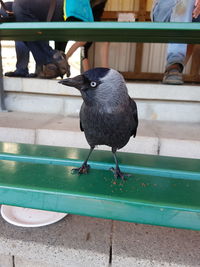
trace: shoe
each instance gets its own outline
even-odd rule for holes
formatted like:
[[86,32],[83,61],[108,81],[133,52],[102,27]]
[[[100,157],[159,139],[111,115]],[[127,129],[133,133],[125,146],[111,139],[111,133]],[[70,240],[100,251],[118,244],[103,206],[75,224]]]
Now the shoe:
[[56,64],[59,70],[60,74],[59,76],[62,78],[64,77],[62,76],[66,74],[68,78],[71,75],[70,70],[70,65],[68,63],[65,53],[63,51],[55,50],[55,52],[53,56],[55,66]]
[[11,72],[6,72],[4,75],[8,77],[27,77],[28,73],[24,74],[26,73],[21,73],[16,71],[18,70]]
[[38,78],[47,79],[51,79],[56,78],[61,75],[60,74],[58,67],[53,63],[49,63],[49,64],[37,66],[36,70],[36,74]]
[[37,73],[31,73],[27,75],[27,78],[37,78],[38,77]]
[[163,84],[176,85],[182,85],[184,83],[183,78],[182,70],[183,68],[181,64],[174,64],[167,67],[167,68],[164,74],[164,76],[162,82]]
[[53,56],[53,60],[52,63],[50,63],[43,65],[37,65],[36,70],[36,74],[38,78],[49,79],[51,79],[59,77],[64,78],[62,77],[66,74],[68,78],[70,75],[70,67],[68,63],[65,55],[64,52],[56,50]]

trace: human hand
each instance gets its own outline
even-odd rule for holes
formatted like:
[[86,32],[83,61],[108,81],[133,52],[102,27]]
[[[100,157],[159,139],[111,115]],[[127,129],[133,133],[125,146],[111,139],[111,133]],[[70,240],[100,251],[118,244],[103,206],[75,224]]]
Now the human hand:
[[200,14],[200,0],[196,0],[195,2],[195,6],[193,12],[193,18],[197,18]]

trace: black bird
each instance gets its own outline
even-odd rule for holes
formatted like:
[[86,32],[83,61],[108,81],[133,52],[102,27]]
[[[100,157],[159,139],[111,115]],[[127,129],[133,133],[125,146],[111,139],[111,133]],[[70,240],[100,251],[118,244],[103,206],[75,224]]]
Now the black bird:
[[87,173],[89,168],[87,162],[92,152],[96,145],[106,145],[111,147],[114,158],[116,164],[116,168],[111,168],[116,178],[120,177],[124,180],[124,175],[120,170],[116,154],[117,149],[124,147],[128,142],[131,136],[136,136],[138,122],[137,107],[135,101],[129,97],[125,82],[121,74],[117,70],[106,68],[95,68],[73,78],[64,79],[58,83],[77,88],[80,92],[84,101],[81,107],[80,114],[80,127],[82,131],[84,131],[86,139],[90,146],[90,151],[88,156],[80,168],[74,169],[81,173]]

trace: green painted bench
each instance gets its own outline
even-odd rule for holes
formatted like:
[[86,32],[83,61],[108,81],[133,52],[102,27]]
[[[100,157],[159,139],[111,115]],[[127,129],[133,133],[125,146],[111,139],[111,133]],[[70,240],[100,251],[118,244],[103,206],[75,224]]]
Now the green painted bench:
[[100,41],[123,42],[157,42],[166,43],[170,42],[189,43],[200,43],[200,30],[199,23],[169,23],[135,22],[97,22],[93,23],[79,22],[39,22],[35,23],[4,23],[0,24],[0,40],[22,40],[26,41],[43,40],[52,40],[61,41],[65,40],[86,41]]
[[[115,180],[112,173],[108,170],[113,164],[113,159],[110,152],[100,151],[94,151],[90,159],[91,171],[86,175],[71,174],[71,169],[76,166],[80,166],[89,151],[82,149],[6,143],[0,143],[0,203],[4,204],[85,215],[111,219],[189,229],[200,230],[200,159],[189,159],[157,156],[125,153],[119,153],[119,160],[122,171],[133,174],[127,181]],[[0,40],[52,40],[62,41],[66,39],[80,41],[158,42],[200,43],[200,28],[197,23],[162,23],[140,22],[129,23],[109,22],[82,23],[45,22],[43,23],[6,23],[0,24]]]
[[114,165],[112,154],[108,151],[94,151],[92,155],[89,163],[91,167],[90,172],[86,175],[73,174],[71,171],[73,167],[80,166],[88,153],[88,149],[69,148],[35,145],[8,143],[0,143],[0,203],[25,207],[77,214],[131,222],[150,224],[189,229],[200,230],[200,160],[149,155],[126,153],[118,152],[119,156],[119,160],[122,171],[131,173],[131,176],[125,181],[115,179],[109,168]]

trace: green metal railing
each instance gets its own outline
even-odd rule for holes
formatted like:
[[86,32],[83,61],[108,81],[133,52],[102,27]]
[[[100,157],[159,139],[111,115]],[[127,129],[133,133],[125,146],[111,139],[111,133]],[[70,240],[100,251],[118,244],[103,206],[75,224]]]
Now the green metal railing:
[[85,41],[99,41],[122,42],[157,42],[166,43],[170,42],[185,43],[200,43],[200,30],[199,23],[171,23],[133,22],[93,22],[95,23],[79,22],[34,22],[30,23],[4,23],[0,25],[0,40],[22,40],[26,41],[45,40],[49,40],[62,41],[66,40]]

